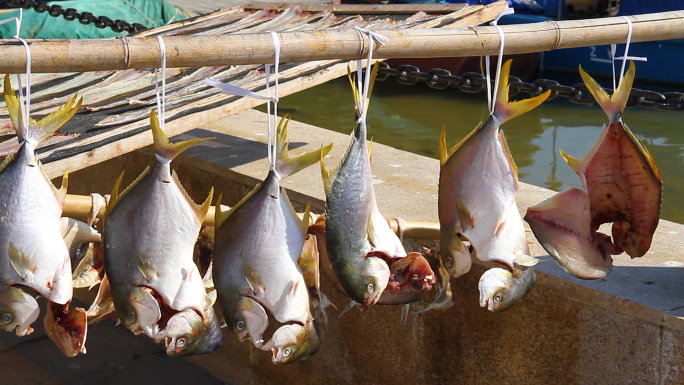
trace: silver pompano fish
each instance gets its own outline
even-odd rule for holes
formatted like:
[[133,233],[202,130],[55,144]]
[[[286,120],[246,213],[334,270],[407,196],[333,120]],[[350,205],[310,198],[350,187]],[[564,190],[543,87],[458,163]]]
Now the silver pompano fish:
[[9,310],[2,315],[3,321],[12,320],[4,323],[3,328],[10,331],[17,326],[18,335],[28,333],[32,330],[27,324],[35,319],[36,301],[10,287],[14,285],[23,285],[33,289],[50,302],[45,322],[47,333],[66,355],[72,356],[85,351],[84,345],[87,332],[83,309],[68,309],[72,297],[71,264],[67,247],[62,237],[60,221],[68,178],[65,173],[62,189],[57,190],[46,175],[35,154],[35,148],[74,115],[80,107],[81,102],[76,95],[64,105],[38,122],[29,118],[29,127],[25,127],[19,100],[11,89],[9,76],[5,76],[4,97],[21,146],[14,156],[7,157],[0,167],[0,275],[4,289],[0,299],[3,308]]
[[[219,303],[228,324],[241,341],[249,337],[257,348],[273,351],[273,362],[279,364],[296,361],[312,356],[319,347],[319,338],[311,311],[308,290],[298,263],[303,250],[309,218],[306,214],[303,222],[298,218],[285,191],[280,185],[280,179],[295,173],[315,163],[331,149],[331,145],[293,159],[288,158],[287,121],[284,117],[278,127],[278,145],[276,169],[271,169],[266,179],[238,204],[227,212],[221,211],[220,201],[216,207],[216,230],[213,254],[213,277]],[[268,314],[283,325],[278,328],[268,342],[264,342],[263,334],[268,325]]]
[[[427,261],[418,253],[412,253],[408,258],[405,249],[385,218],[379,211],[374,193],[370,160],[371,152],[366,140],[367,130],[365,118],[360,118],[363,98],[349,73],[355,99],[357,126],[352,136],[352,141],[336,170],[329,172],[321,158],[321,168],[326,196],[325,227],[324,234],[320,231],[317,237],[324,238],[325,245],[319,248],[326,252],[336,276],[344,291],[354,302],[368,306],[376,303],[393,304],[403,304],[415,301],[425,292],[431,289],[436,279]],[[373,83],[378,67],[370,75],[370,84]]]
[[[510,59],[502,67],[494,112],[486,122],[478,127],[453,148],[447,149],[444,128],[440,140],[440,152],[441,169],[440,173],[438,207],[441,228],[440,257],[443,265],[454,278],[468,272],[472,266],[471,253],[462,241],[461,236],[469,241],[474,253],[480,260],[502,263],[515,275],[519,265],[532,265],[535,261],[530,257],[522,219],[519,214],[516,199],[518,188],[517,169],[499,125],[538,106],[548,97],[549,91],[532,99],[508,103],[508,77],[511,63]],[[523,290],[500,286],[500,282],[519,283],[523,281],[499,280],[494,272],[485,272],[481,280],[480,290],[487,288],[488,293],[499,291],[490,289],[495,286],[523,295],[531,288],[532,280],[525,280],[530,286]],[[493,279],[497,283],[487,284],[488,279]],[[497,307],[498,311],[506,307]],[[508,300],[510,304],[517,302]]]
[[[193,252],[200,228],[211,202],[212,192],[202,206],[197,206],[186,193],[176,175],[170,171],[170,163],[177,155],[202,139],[188,141],[172,144],[160,128],[155,110],[150,117],[157,161],[151,171],[147,170],[122,193],[118,194],[121,176],[115,185],[107,212],[103,237],[104,243],[105,267],[118,317],[125,327],[137,334],[144,332],[151,337],[174,345],[166,347],[169,355],[180,355],[210,353],[221,345],[222,337],[215,313],[207,297],[202,277],[193,261]],[[202,323],[188,322],[192,330],[175,326],[165,331],[166,322],[171,327],[177,312],[183,313],[187,310],[195,311]],[[181,333],[183,337],[173,335],[174,330]]]
[[[612,268],[612,255],[625,252],[634,258],[643,256],[648,250],[658,223],[662,198],[663,182],[656,163],[646,148],[639,143],[622,119],[622,113],[629,97],[635,74],[635,65],[631,63],[630,68],[611,97],[580,67],[580,73],[588,89],[609,118],[609,125],[605,125],[598,139],[584,157],[577,159],[571,157],[561,150],[563,157],[579,176],[586,191],[569,189],[529,209],[525,218],[544,248],[570,273],[580,278],[593,279],[605,277]],[[600,225],[612,222],[612,238],[597,231]]]

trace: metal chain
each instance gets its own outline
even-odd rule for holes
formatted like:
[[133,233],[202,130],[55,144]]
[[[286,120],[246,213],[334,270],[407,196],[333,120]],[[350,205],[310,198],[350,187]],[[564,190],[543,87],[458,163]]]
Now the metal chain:
[[7,4],[13,7],[19,7],[25,9],[33,9],[38,13],[48,12],[49,15],[55,17],[63,16],[65,20],[72,21],[78,19],[80,23],[85,25],[93,23],[99,29],[110,28],[115,32],[123,32],[125,31],[130,33],[143,31],[149,28],[139,23],[135,23],[131,24],[123,20],[118,19],[114,20],[105,16],[96,16],[89,12],[79,12],[73,8],[64,9],[58,4],[49,5],[44,1],[20,0],[6,0]]
[[[418,67],[411,65],[401,65],[396,68],[391,68],[386,62],[381,62],[377,77],[377,80],[385,81],[392,76],[398,84],[413,85],[419,82],[427,84],[430,88],[441,89],[456,89],[468,93],[478,93],[486,89],[486,78],[482,73],[468,72],[459,76],[451,74],[448,70],[436,68],[423,73]],[[583,83],[578,83],[571,86],[561,85],[556,81],[548,79],[539,79],[532,82],[524,82],[519,78],[511,76],[509,80],[510,88],[510,97],[522,92],[533,97],[551,89],[551,93],[547,101],[560,97],[566,98],[571,102],[577,104],[592,104],[595,100]],[[678,110],[684,110],[684,92],[669,92],[661,93],[653,91],[632,88],[627,104],[628,107],[640,106],[653,109],[673,111]],[[613,90],[606,89],[610,94]]]

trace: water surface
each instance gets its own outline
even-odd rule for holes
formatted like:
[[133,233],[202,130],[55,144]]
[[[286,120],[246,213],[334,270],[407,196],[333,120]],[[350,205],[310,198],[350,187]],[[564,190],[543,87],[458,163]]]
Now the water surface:
[[[485,93],[471,95],[455,90],[432,90],[424,85],[404,86],[389,80],[376,83],[368,115],[369,135],[377,142],[411,152],[437,158],[439,134],[443,125],[447,126],[447,144],[451,146],[459,141],[488,116]],[[598,137],[607,118],[596,104],[590,106],[574,105],[563,98],[545,103],[536,109],[509,122],[503,126],[509,146],[519,170],[519,177],[524,182],[559,191],[567,187],[581,187],[581,181],[558,153],[561,148],[573,157],[582,157]],[[680,127],[684,117],[684,112],[658,111],[637,107],[626,109],[623,119],[640,142],[648,148],[658,165],[664,181],[664,194],[661,218],[684,224],[684,179],[679,176],[683,173],[684,133]],[[348,81],[344,78],[283,98],[278,106],[282,113],[290,112],[293,119],[344,133],[350,133],[354,127],[353,99]],[[599,80],[607,86],[609,81]]]

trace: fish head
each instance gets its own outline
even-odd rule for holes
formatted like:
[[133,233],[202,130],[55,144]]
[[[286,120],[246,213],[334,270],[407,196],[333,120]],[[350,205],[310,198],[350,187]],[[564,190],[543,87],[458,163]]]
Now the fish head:
[[227,323],[240,341],[251,339],[255,346],[260,347],[263,343],[262,336],[268,325],[268,316],[264,308],[258,302],[251,298],[240,295],[237,295],[235,299],[231,301],[230,306],[223,308]]
[[484,307],[493,312],[497,312],[506,310],[521,301],[524,296],[531,290],[536,280],[536,275],[533,268],[526,268],[522,271],[517,268],[514,274],[508,270],[500,268],[493,268],[486,271],[481,277],[479,281],[478,287],[480,295],[480,306]]
[[273,354],[272,361],[275,364],[285,364],[307,359],[314,355],[320,347],[320,339],[316,328],[313,321],[308,321],[306,325],[296,324],[289,324],[279,327],[274,333],[270,341],[261,348],[264,350],[271,350]]
[[144,288],[138,287],[134,287],[127,296],[123,296],[117,295],[117,290],[112,289],[112,294],[116,311],[120,321],[127,329],[138,335],[144,333],[153,338],[158,337],[159,331],[159,327],[158,322],[161,318],[161,309],[159,303],[151,293]]
[[456,278],[466,273],[471,269],[472,261],[471,253],[465,243],[460,238],[459,234],[452,229],[445,228],[441,230],[439,255],[442,266],[446,269],[450,276]]
[[207,312],[208,321],[205,321],[199,313],[192,309],[187,309],[175,314],[169,319],[166,329],[160,333],[164,338],[166,345],[166,351],[169,356],[183,356],[195,354],[207,354],[212,352],[222,345],[223,339],[217,319],[216,315],[212,308],[209,308]]
[[355,301],[366,306],[374,305],[378,301],[389,282],[390,276],[390,271],[388,265],[383,259],[376,257],[366,257],[361,262],[361,266],[357,273],[353,273],[349,275],[349,284],[345,285],[345,288],[350,297]]
[[17,336],[23,336],[31,333],[34,329],[30,326],[38,318],[40,311],[38,304],[35,298],[17,287],[8,286],[0,290],[0,328],[8,332],[16,331]]
[[480,306],[484,307],[493,312],[504,310],[511,306],[511,302],[513,299],[508,297],[507,294],[514,284],[514,277],[510,271],[500,268],[492,268],[484,273],[479,280],[478,287],[480,295]]

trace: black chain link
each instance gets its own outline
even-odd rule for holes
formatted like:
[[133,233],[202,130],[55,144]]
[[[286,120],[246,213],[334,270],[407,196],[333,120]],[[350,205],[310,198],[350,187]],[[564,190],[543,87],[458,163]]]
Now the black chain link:
[[[381,62],[377,80],[383,81],[393,77],[398,84],[413,85],[419,83],[426,83],[430,88],[441,89],[453,88],[468,93],[479,93],[486,89],[486,79],[483,74],[475,72],[468,72],[459,76],[451,74],[448,70],[436,68],[423,73],[418,67],[411,65],[401,65],[396,68],[391,68],[386,62]],[[539,79],[533,82],[524,82],[519,78],[511,76],[509,80],[510,88],[510,96],[514,96],[520,93],[536,96],[550,89],[549,101],[558,97],[566,98],[571,102],[577,104],[592,104],[595,100],[584,84],[580,83],[569,86],[560,84],[556,81],[548,79]],[[663,93],[633,88],[627,103],[628,107],[640,106],[648,108],[671,111],[684,110],[684,92],[667,92]],[[605,89],[611,94],[612,90]]]
[[85,25],[92,24],[96,27],[101,29],[110,28],[115,32],[126,32],[133,33],[149,29],[140,23],[129,23],[123,20],[114,20],[105,16],[96,16],[89,12],[85,12],[79,13],[76,9],[72,8],[63,9],[60,5],[56,4],[50,5],[43,1],[21,0],[6,0],[7,4],[11,6],[25,9],[29,9],[33,8],[38,13],[48,12],[49,16],[57,17],[62,16],[65,20],[72,21],[78,19],[80,23]]

